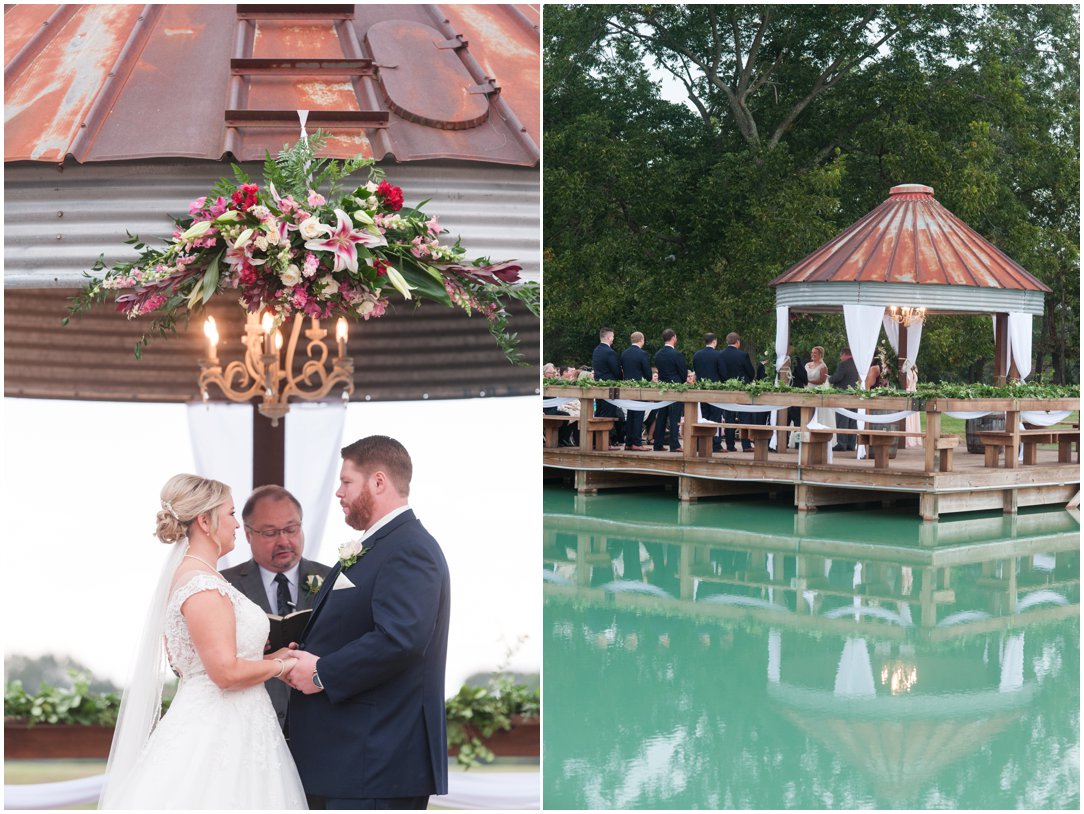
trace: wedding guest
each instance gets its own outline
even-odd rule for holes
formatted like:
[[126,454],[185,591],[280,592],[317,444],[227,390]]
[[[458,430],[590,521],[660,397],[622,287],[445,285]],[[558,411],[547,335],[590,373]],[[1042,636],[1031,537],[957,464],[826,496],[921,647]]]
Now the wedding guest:
[[[632,381],[651,380],[652,374],[649,355],[643,349],[645,339],[643,333],[635,331],[630,334],[630,346],[621,353],[622,379]],[[643,442],[644,411],[629,410],[626,417],[625,436],[626,451],[645,451],[649,449]]]
[[[745,383],[750,383],[754,380],[755,374],[751,361],[747,353],[741,350],[741,336],[736,332],[729,332],[726,338],[727,347],[720,353],[720,358],[723,380],[737,379]],[[725,436],[727,451],[732,452],[736,451],[735,432],[734,427],[730,427],[725,430]],[[724,411],[724,419],[728,424],[743,423],[741,414],[734,411]],[[753,445],[744,437],[741,442],[744,453],[751,451]]]
[[[693,354],[693,367],[697,381],[721,382],[724,378],[720,353],[717,349],[718,339],[714,333],[706,333],[704,339],[704,346]],[[706,402],[699,405],[701,415],[704,421],[717,423],[722,421],[722,410]],[[712,440],[713,452],[720,452],[722,448],[722,439],[717,431]]]
[[[685,357],[676,349],[677,335],[673,329],[668,328],[663,331],[662,337],[664,344],[655,354],[654,361],[658,369],[659,381],[670,383],[683,383],[687,381],[688,369]],[[683,411],[683,404],[678,400],[665,408],[661,408],[655,426],[653,450],[662,451],[668,428],[669,438],[669,448],[671,452],[681,452],[679,426]]]
[[[840,389],[848,389],[858,384],[860,377],[849,348],[845,346],[840,352],[840,363],[828,380],[829,386]],[[851,451],[856,449],[856,436],[851,433],[839,433],[837,437],[837,442],[832,451]],[[857,427],[857,421],[837,413],[837,429],[852,429]]]
[[[242,510],[242,520],[252,556],[247,562],[221,571],[223,577],[268,614],[280,616],[311,608],[330,568],[302,557],[305,545],[301,505],[294,495],[281,486],[265,485],[253,490]],[[264,683],[282,727],[285,723],[286,709],[291,689],[281,680],[271,679]]]
[[[559,446],[572,446],[573,444],[565,442],[571,439],[575,427],[572,422],[567,422],[558,429],[558,442]],[[546,363],[543,367],[543,378],[547,379],[560,378],[557,368],[553,363]],[[555,406],[553,407],[543,408],[543,413],[547,415],[554,415],[565,416],[570,415],[568,411]]]
[[[797,388],[806,388],[808,384],[806,365],[799,354],[791,354],[791,375],[790,386]],[[801,427],[801,407],[792,406],[787,409],[787,417],[786,422],[787,426]],[[797,448],[798,431],[789,433],[788,447]]]
[[[592,366],[595,379],[601,381],[620,381],[622,377],[621,367],[618,355],[613,349],[614,331],[608,327],[602,327],[599,333],[600,341],[592,353]],[[618,420],[610,431],[610,449],[620,449],[615,440],[624,437],[623,412],[608,400],[598,399],[594,403],[596,416],[603,418],[614,418]]]

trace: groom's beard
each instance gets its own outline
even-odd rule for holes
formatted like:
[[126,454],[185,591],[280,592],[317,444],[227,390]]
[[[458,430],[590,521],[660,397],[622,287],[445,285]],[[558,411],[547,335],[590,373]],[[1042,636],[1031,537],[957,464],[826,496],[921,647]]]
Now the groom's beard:
[[374,499],[368,489],[363,488],[355,501],[351,504],[344,506],[345,520],[348,525],[357,530],[366,530],[372,525],[374,506]]

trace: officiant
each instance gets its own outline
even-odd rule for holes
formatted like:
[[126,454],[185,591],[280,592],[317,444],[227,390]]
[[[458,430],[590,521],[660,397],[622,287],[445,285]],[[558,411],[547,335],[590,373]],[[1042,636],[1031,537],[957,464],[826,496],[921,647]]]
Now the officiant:
[[[221,572],[222,576],[266,612],[278,616],[286,616],[299,610],[311,609],[330,567],[303,558],[305,539],[302,524],[302,506],[292,493],[278,485],[265,485],[253,490],[242,510],[242,521],[252,554],[250,560]],[[281,727],[285,722],[290,686],[273,678],[265,683]]]

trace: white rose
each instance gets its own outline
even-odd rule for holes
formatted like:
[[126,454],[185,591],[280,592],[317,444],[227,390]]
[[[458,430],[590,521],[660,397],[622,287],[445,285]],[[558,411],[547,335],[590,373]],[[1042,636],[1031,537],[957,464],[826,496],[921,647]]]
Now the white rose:
[[378,187],[379,186],[375,183],[371,181],[366,184],[365,188],[367,192],[373,193],[377,191]]
[[360,554],[363,548],[362,542],[359,540],[352,540],[339,547],[339,559],[344,560],[348,558],[356,556]]
[[307,240],[315,239],[326,232],[328,228],[315,217],[309,217],[303,221],[299,226],[299,230],[303,238]]
[[356,306],[356,310],[359,315],[364,316],[372,312],[376,306],[371,300],[365,300]]
[[255,239],[255,244],[257,248],[262,251],[266,251],[268,245],[268,241],[265,236],[261,235]]
[[323,286],[322,291],[322,296],[331,296],[339,292],[339,284],[332,276],[327,275],[319,279],[319,283]]
[[289,287],[294,286],[300,283],[302,278],[301,272],[296,264],[290,264],[285,271],[280,274],[280,279],[285,286]]

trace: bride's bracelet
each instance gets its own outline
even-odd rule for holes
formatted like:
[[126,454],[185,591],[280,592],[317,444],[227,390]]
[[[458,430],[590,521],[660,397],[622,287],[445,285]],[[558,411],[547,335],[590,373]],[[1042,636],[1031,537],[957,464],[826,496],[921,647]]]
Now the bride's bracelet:
[[285,663],[283,659],[279,658],[273,659],[280,664],[280,668],[277,674],[274,675],[273,678],[280,678],[284,674],[285,670]]

